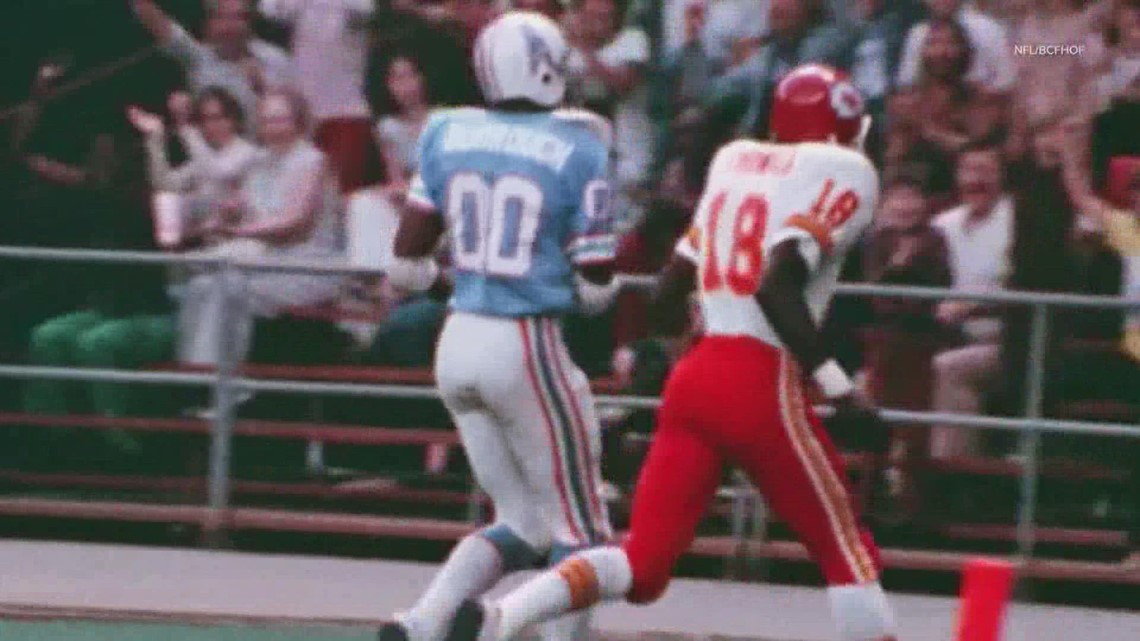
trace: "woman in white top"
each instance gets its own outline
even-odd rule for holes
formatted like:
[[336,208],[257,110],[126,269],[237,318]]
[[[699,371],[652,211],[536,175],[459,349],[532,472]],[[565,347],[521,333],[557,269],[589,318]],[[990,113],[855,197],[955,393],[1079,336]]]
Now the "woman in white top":
[[359,192],[350,200],[348,229],[350,261],[355,265],[385,269],[391,257],[391,249],[399,219],[396,207],[402,200],[418,164],[418,139],[431,111],[425,77],[416,61],[405,55],[395,55],[385,67],[385,92],[381,97],[381,111],[388,113],[376,123],[375,134],[382,153],[386,178],[385,184]]
[[152,186],[159,192],[172,192],[182,195],[180,211],[183,242],[199,237],[221,222],[214,219],[221,203],[238,190],[257,155],[257,148],[239,135],[243,128],[241,105],[222,88],[209,88],[200,94],[191,109],[191,122],[179,124],[178,131],[190,157],[187,163],[172,168],[166,153],[164,124],[161,118],[133,107],[128,110],[128,116],[136,128],[145,135],[146,148]]
[[[432,109],[426,78],[418,62],[407,54],[395,54],[382,67],[384,84],[378,107],[386,115],[380,118],[375,127],[375,136],[380,149],[386,177],[385,183],[356,193],[349,201],[347,217],[349,262],[354,266],[386,270],[391,260],[393,244],[399,221],[399,208],[418,163],[418,139]],[[384,317],[400,296],[381,279],[361,277],[354,280],[351,290],[353,301],[379,318]],[[361,335],[367,339],[370,335],[370,326]]]
[[[237,194],[222,201],[217,235],[247,244],[246,256],[259,255],[271,260],[294,259],[309,263],[333,263],[343,257],[343,220],[337,180],[326,158],[306,137],[310,125],[304,98],[288,90],[272,90],[263,95],[258,108],[258,127],[264,150],[259,153]],[[255,317],[273,317],[288,307],[322,303],[337,297],[342,280],[340,276],[317,275],[279,271],[234,272],[219,286],[217,273],[198,276],[191,281],[180,314],[180,360],[195,364],[216,364],[222,354],[231,354],[241,361],[248,350]],[[222,329],[228,330],[229,336],[219,335]]]
[[392,195],[401,195],[406,191],[408,182],[416,169],[418,139],[431,111],[431,106],[425,77],[418,63],[408,55],[397,55],[391,59],[386,67],[384,105],[388,114],[380,118],[376,126],[376,136],[381,149],[387,180],[386,190]]

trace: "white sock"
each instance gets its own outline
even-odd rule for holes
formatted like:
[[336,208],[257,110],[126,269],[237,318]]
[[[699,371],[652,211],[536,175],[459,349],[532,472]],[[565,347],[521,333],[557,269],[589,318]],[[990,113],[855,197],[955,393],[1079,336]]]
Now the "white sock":
[[620,547],[606,546],[583,551],[580,556],[592,565],[597,577],[600,598],[606,601],[620,599],[624,599],[632,588],[633,574],[629,560],[624,550]]
[[498,641],[508,641],[518,635],[523,629],[535,624],[551,620],[571,611],[571,599],[569,586],[555,568],[543,572],[503,597],[497,604],[499,615],[496,632]]
[[408,628],[413,641],[439,641],[462,602],[466,599],[478,596],[490,589],[503,575],[500,553],[482,534],[476,533],[467,536],[455,547],[426,590],[411,610],[399,617]]
[[893,615],[880,584],[876,582],[856,585],[830,586],[827,590],[833,615],[841,641],[880,641],[887,638],[892,638],[896,634]]
[[502,598],[497,604],[498,613],[497,632],[498,641],[509,641],[529,626],[548,621],[583,607],[588,607],[599,601],[609,601],[624,598],[632,584],[632,573],[628,559],[622,549],[615,547],[602,547],[580,553],[534,578]]
[[539,636],[542,641],[589,641],[590,637],[593,609],[587,609],[562,616],[539,625]]

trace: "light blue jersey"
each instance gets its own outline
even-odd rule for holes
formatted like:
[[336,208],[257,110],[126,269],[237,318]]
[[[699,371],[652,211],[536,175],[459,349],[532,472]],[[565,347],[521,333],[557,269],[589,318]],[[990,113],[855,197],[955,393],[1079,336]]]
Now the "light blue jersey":
[[470,108],[442,111],[430,119],[420,138],[419,169],[408,194],[409,205],[445,216],[455,277],[451,309],[481,315],[515,317],[565,314],[576,309],[574,267],[613,260],[616,244],[610,211],[608,124],[587,112],[507,113]]

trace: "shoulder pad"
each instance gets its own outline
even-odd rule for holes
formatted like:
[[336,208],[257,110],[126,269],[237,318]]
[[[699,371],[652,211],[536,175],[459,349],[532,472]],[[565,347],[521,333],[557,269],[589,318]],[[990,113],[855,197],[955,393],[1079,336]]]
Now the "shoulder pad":
[[441,108],[433,110],[429,116],[429,123],[438,123],[453,119],[477,117],[486,115],[486,110],[475,107],[455,107],[453,108]]
[[710,162],[709,166],[710,174],[715,171],[719,171],[719,166],[725,161],[724,159],[737,152],[762,144],[757,141],[744,138],[733,140],[721,146],[716,152]]
[[556,119],[582,126],[594,133],[601,141],[607,149],[613,148],[612,124],[605,118],[588,110],[571,108],[556,109],[552,114]]
[[756,140],[748,138],[739,138],[724,144],[717,152],[717,156],[730,154],[736,152],[750,150],[767,150],[773,147],[773,143],[766,141]]
[[825,159],[831,162],[842,162],[878,173],[873,164],[865,154],[855,149],[830,143],[814,142],[797,143],[798,149],[814,158]]

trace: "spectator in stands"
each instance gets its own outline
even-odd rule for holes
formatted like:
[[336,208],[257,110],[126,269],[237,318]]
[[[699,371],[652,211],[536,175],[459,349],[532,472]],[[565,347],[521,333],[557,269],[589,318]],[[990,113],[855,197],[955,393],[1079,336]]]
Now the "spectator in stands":
[[[1014,195],[1014,228],[1011,258],[1012,270],[1005,286],[1016,291],[1097,293],[1090,287],[1101,288],[1100,293],[1115,293],[1120,267],[1115,268],[1115,274],[1102,272],[1099,279],[1090,278],[1090,243],[1081,237],[1075,223],[1076,213],[1062,185],[1060,123],[1052,122],[1032,132],[1027,152],[1010,160],[1007,173],[1008,190]],[[1034,310],[1025,306],[1005,306],[1001,320],[1004,334],[1000,367],[1003,373],[990,396],[992,409],[1007,415],[1022,416],[1028,410],[1026,393]],[[1074,356],[1070,351],[1071,341],[1089,338],[1090,330],[1103,323],[1097,311],[1056,308],[1048,311],[1049,335],[1045,348],[1047,373],[1042,410],[1051,415],[1060,408],[1066,371],[1055,366]],[[1063,444],[1073,445],[1072,437],[1056,436],[1044,441],[1046,454]],[[1008,434],[991,434],[991,441],[1004,450],[1011,444]],[[1107,275],[1112,282],[1094,282]],[[1085,440],[1081,449],[1091,453]]]
[[343,193],[347,194],[375,181],[377,153],[369,133],[372,125],[371,110],[364,93],[366,68],[369,49],[368,23],[374,13],[374,0],[323,0],[319,2],[300,0],[259,0],[259,8],[263,16],[292,26],[292,53],[296,69],[296,85],[309,103],[316,126],[315,141],[336,171]]
[[760,137],[766,137],[770,95],[779,79],[788,71],[798,65],[809,62],[821,62],[846,71],[851,65],[851,35],[827,21],[824,6],[820,0],[770,0],[768,17],[769,36],[765,44],[743,63],[732,69],[719,79],[711,97],[718,110],[723,109],[727,118],[738,112],[735,102],[744,106],[743,116],[738,121],[742,132]]
[[967,78],[990,91],[1002,93],[1012,91],[1015,80],[1015,68],[1012,49],[1006,29],[999,21],[978,11],[964,0],[927,0],[930,20],[915,25],[910,30],[905,43],[897,81],[900,86],[909,86],[919,81],[919,72],[930,31],[930,22],[935,20],[954,21],[960,24],[975,54],[970,61]]
[[1008,101],[1005,95],[980,88],[967,79],[967,71],[974,53],[963,29],[956,21],[929,20],[918,84],[900,89],[893,98],[895,114],[901,122],[902,130],[888,133],[888,153],[895,161],[902,160],[927,164],[931,173],[932,193],[941,194],[947,186],[946,182],[954,155],[970,140],[991,139],[1004,139],[1009,126]]
[[[426,79],[416,59],[407,54],[398,54],[389,58],[384,73],[384,91],[378,104],[384,114],[377,123],[375,132],[385,167],[386,183],[359,192],[351,197],[348,206],[348,226],[349,260],[353,265],[384,270],[388,267],[399,219],[399,209],[418,163],[417,145],[420,133],[427,120],[431,107]],[[377,318],[384,319],[391,308],[399,303],[401,296],[386,285],[382,279],[354,278],[353,299],[373,309]]]
[[[379,206],[381,199],[388,212],[388,217],[397,216],[395,206],[401,204],[418,163],[418,139],[432,108],[425,76],[417,60],[410,55],[400,54],[390,58],[384,71],[385,89],[380,99],[381,110],[384,114],[376,124],[374,134],[380,148],[387,180],[385,184],[365,194],[366,200]],[[390,256],[390,247],[383,251],[385,256]],[[385,247],[392,241],[388,238]],[[386,266],[386,260],[380,266]]]
[[909,14],[904,3],[894,3],[883,0],[860,0],[855,3],[861,20],[852,48],[851,77],[867,101],[867,113],[872,116],[875,127],[867,146],[874,158],[881,158],[887,98],[893,86],[901,54],[903,41],[910,26],[908,22]]
[[[961,205],[937,215],[933,224],[944,236],[949,252],[953,289],[982,292],[1002,289],[1011,271],[1010,254],[1014,239],[1014,205],[1012,197],[1004,191],[1004,165],[1001,149],[992,141],[980,141],[964,148],[958,157],[957,184]],[[999,372],[1001,323],[990,306],[971,301],[951,300],[938,304],[935,316],[945,329],[959,334],[959,345],[938,354],[935,359],[934,409],[939,411],[977,414],[982,410],[987,390]],[[953,427],[935,427],[932,431],[932,455],[941,458],[964,455],[977,451],[972,431]]]
[[[19,216],[7,215],[2,230],[6,244],[37,246],[77,246],[85,240],[85,222],[91,220],[83,211],[87,197],[88,171],[95,147],[91,134],[95,126],[74,115],[90,108],[86,101],[72,96],[47,102],[47,97],[72,70],[71,54],[60,54],[40,60],[25,101],[14,115],[3,152],[5,187],[1,195],[12,200],[5,202],[6,210],[22,212]],[[16,358],[24,353],[29,330],[46,318],[74,308],[85,296],[75,286],[75,278],[83,267],[6,260],[2,268],[4,305],[11,308],[0,328],[0,354]]]
[[[873,283],[947,288],[952,282],[946,238],[930,223],[929,202],[924,191],[922,168],[899,167],[885,173],[882,202],[865,253],[865,278]],[[934,358],[939,346],[940,329],[935,318],[934,301],[883,298],[872,300],[874,324],[865,334],[866,350],[865,359],[869,391],[876,403],[886,407],[923,411],[930,409]],[[903,518],[913,517],[919,509],[921,467],[929,451],[929,433],[925,426],[900,426],[896,431],[891,456],[900,472],[899,500]]]
[[988,139],[998,141],[1007,141],[1010,131],[1010,98],[1008,94],[990,92],[982,90],[976,93],[972,98],[967,106],[967,115],[965,123],[965,133],[970,140],[979,140]]
[[166,54],[178,61],[185,69],[187,81],[192,91],[197,92],[209,87],[220,87],[235,97],[241,106],[246,123],[255,123],[258,97],[268,87],[287,85],[294,77],[291,60],[285,52],[274,46],[253,37],[250,25],[250,12],[246,0],[219,0],[207,4],[209,12],[202,42],[195,39],[152,0],[131,0],[135,14]]
[[402,13],[413,14],[432,24],[434,29],[447,34],[449,38],[461,44],[466,50],[470,51],[479,32],[503,8],[501,3],[488,0],[434,0],[417,2],[413,0],[391,0],[391,7]]
[[[687,127],[686,123],[703,119],[701,108],[727,63],[715,57],[703,36],[710,7],[702,0],[691,0],[685,7],[685,40],[681,48],[665,52],[659,62],[657,76],[653,85],[649,112],[657,132],[657,142],[650,174],[650,184],[658,182],[667,170],[669,162],[684,153],[678,151],[678,130]],[[710,137],[720,137],[716,132],[708,131]],[[727,5],[734,3],[717,3]]]
[[[481,104],[482,98],[476,83],[468,44],[463,38],[459,28],[449,22],[445,12],[428,10],[435,5],[395,0],[380,0],[374,19],[374,51],[382,53],[397,51],[412,51],[421,62],[434,98],[439,104],[460,105]],[[368,93],[371,98],[384,92],[385,70],[388,59],[386,55],[372,57],[372,64],[380,63],[379,69],[368,72]],[[381,105],[374,105],[373,113],[383,116]]]
[[626,23],[639,27],[650,39],[654,60],[659,61],[675,57],[689,42],[688,32],[692,12],[701,13],[702,23],[698,36],[702,47],[721,68],[727,67],[737,58],[757,45],[768,30],[768,0],[718,0],[714,2],[707,0],[639,0],[632,3]]
[[944,153],[955,154],[969,139],[967,133],[971,102],[978,96],[975,87],[967,80],[967,72],[976,53],[960,24],[952,20],[935,19],[925,23],[926,36],[923,40],[921,64],[915,85],[918,89],[923,138]]
[[905,3],[894,3],[883,0],[859,0],[854,3],[860,21],[853,47],[850,73],[853,81],[874,108],[874,113],[881,113],[885,107],[885,100],[894,85],[901,56],[903,43],[910,26],[911,13]]
[[[28,338],[28,359],[31,364],[61,367],[87,367],[107,369],[132,369],[166,358],[171,326],[162,270],[134,265],[85,265],[70,282],[84,301],[73,311],[48,319],[35,327]],[[81,234],[70,241],[81,247],[111,250],[152,250],[154,246],[146,210],[146,190],[142,158],[131,152],[129,129],[119,110],[107,105],[89,104],[83,123],[93,132],[92,155],[86,165],[74,168],[83,197],[82,214],[90,222],[66,233]],[[137,390],[121,383],[81,383],[40,379],[27,381],[23,387],[23,407],[26,412],[47,414],[92,413],[107,416],[136,416],[146,405]],[[78,460],[55,462],[99,465],[105,457],[138,452],[139,442],[126,434],[111,432],[98,435],[68,435],[69,443],[49,452],[51,458],[78,455]]]
[[974,52],[964,30],[955,21],[935,19],[928,22],[918,79],[915,85],[900,87],[890,99],[884,157],[886,166],[914,165],[924,167],[929,192],[937,205],[953,198],[955,154],[970,140],[983,138],[996,133],[1005,126],[1006,118],[1005,104],[1000,95],[981,91],[966,79]]
[[706,0],[706,22],[702,37],[713,59],[723,68],[741,63],[746,60],[760,48],[769,33],[769,13],[771,0],[738,0],[710,2]]
[[652,198],[691,213],[695,210],[704,186],[708,167],[716,150],[720,147],[723,139],[716,130],[709,126],[704,114],[696,109],[690,109],[679,115],[673,124],[671,133],[674,142],[669,155],[664,158],[664,171]]
[[[1130,186],[1131,210],[1118,209],[1094,195],[1089,186],[1089,182],[1082,170],[1074,161],[1067,159],[1068,189],[1081,214],[1092,219],[1103,231],[1110,246],[1118,252],[1123,262],[1124,276],[1122,295],[1129,299],[1140,299],[1140,172],[1132,176]],[[1126,316],[1124,332],[1123,351],[1140,365],[1140,312],[1134,312]],[[1140,379],[1136,379],[1134,385],[1122,384],[1122,389],[1140,389]]]
[[[1128,197],[1129,209],[1118,208],[1096,196],[1091,187],[1091,181],[1080,153],[1084,146],[1079,136],[1083,128],[1070,126],[1068,134],[1061,147],[1064,165],[1065,185],[1078,210],[1103,232],[1108,245],[1118,253],[1123,267],[1121,294],[1127,299],[1140,300],[1140,172],[1136,172],[1130,179]],[[1136,390],[1140,388],[1140,311],[1132,310],[1125,315],[1122,343],[1118,353],[1107,359],[1102,356],[1095,365],[1102,374],[1095,377],[1099,383],[1098,397],[1137,404]],[[1133,516],[1129,528],[1131,552],[1125,563],[1133,569],[1140,569],[1140,461],[1140,448],[1131,448],[1130,495]]]
[[622,15],[614,0],[582,0],[576,9],[566,17],[567,36],[572,48],[567,64],[569,100],[611,119],[613,126],[616,184],[625,191],[639,187],[645,179],[650,165],[654,136],[647,114],[645,74],[650,61],[650,44],[646,33],[635,27],[620,28]]
[[688,108],[701,105],[713,81],[719,74],[722,65],[708,49],[702,37],[707,19],[707,5],[701,0],[693,0],[685,5],[684,40],[680,47],[665,53],[660,65],[660,71],[664,85],[665,98],[668,102],[668,108],[663,115],[669,120]]
[[[1103,108],[1111,105],[1114,100],[1127,94],[1137,92],[1136,85],[1140,77],[1140,3],[1135,0],[1126,0],[1116,3],[1114,19],[1109,32],[1112,46],[1105,72],[1098,81],[1099,105]],[[1098,8],[1106,3],[1097,3]]]
[[921,92],[915,87],[898,89],[888,100],[888,107],[883,156],[883,163],[887,171],[906,167],[913,172],[921,172],[921,178],[926,186],[926,192],[931,200],[931,208],[936,211],[943,205],[950,205],[954,200],[954,156],[928,141],[922,134],[926,124]]
[[[1017,56],[1016,61],[1016,109],[1027,122],[1046,120],[1061,114],[1087,120],[1098,106],[1097,76],[1105,61],[1104,24],[1108,19],[1113,0],[1102,0],[1086,3],[1069,0],[1035,0],[1034,6],[1013,30],[1015,44],[1053,43],[1080,47],[1080,55],[1050,56]],[[1058,86],[1065,86],[1065,91],[1056,90]]]
[[[259,103],[258,128],[265,151],[252,166],[238,194],[220,205],[223,223],[215,232],[229,239],[231,252],[238,256],[325,262],[343,256],[342,213],[336,180],[325,156],[304,138],[310,124],[305,98],[290,90],[269,89]],[[216,365],[224,352],[243,360],[249,347],[255,318],[275,317],[288,307],[310,305],[330,301],[338,292],[341,279],[332,276],[289,273],[260,272],[230,276],[215,274],[197,276],[189,283],[179,316],[179,359],[190,364]],[[224,346],[220,331],[233,332],[229,344]],[[224,287],[218,287],[217,278],[225,278]]]
[[375,126],[375,134],[380,145],[388,181],[385,191],[398,196],[406,192],[408,183],[415,171],[418,160],[417,147],[419,136],[429,116],[432,105],[428,84],[419,62],[413,56],[404,54],[393,56],[389,61],[384,75],[386,91],[382,99],[384,114]]
[[241,108],[235,99],[223,89],[211,87],[201,92],[193,103],[192,122],[178,125],[178,132],[189,152],[190,160],[177,168],[171,167],[166,151],[166,128],[161,118],[133,107],[127,111],[131,122],[144,135],[152,186],[159,192],[172,192],[184,196],[179,213],[178,235],[182,242],[202,240],[209,230],[224,224],[216,216],[222,203],[233,195],[233,191],[239,188],[257,156],[257,148],[242,138],[243,125]]
[[1100,80],[1100,108],[1102,112],[1096,118],[1093,136],[1093,178],[1097,186],[1103,185],[1108,159],[1120,155],[1140,155],[1140,129],[1134,125],[1140,121],[1140,0],[1118,0],[1107,42],[1111,45],[1108,71]]

